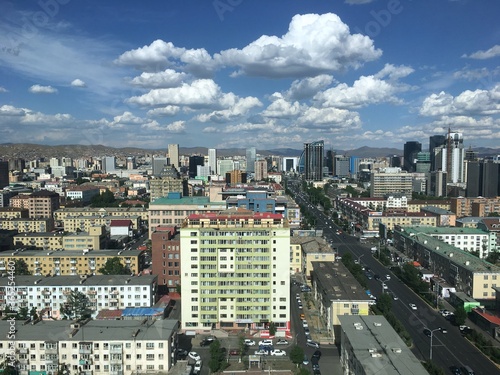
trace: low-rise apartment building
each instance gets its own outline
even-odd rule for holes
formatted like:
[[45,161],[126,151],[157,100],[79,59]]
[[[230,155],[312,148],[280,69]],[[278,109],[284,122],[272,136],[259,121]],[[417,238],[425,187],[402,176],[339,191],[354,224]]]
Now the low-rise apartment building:
[[29,209],[29,218],[52,218],[53,212],[60,208],[60,195],[54,192],[46,190],[39,190],[41,191],[36,191],[28,195],[18,195],[10,199],[10,204],[12,207],[25,208]]
[[344,375],[378,375],[382,374],[393,375],[401,374],[410,375],[429,375],[420,361],[411,351],[385,318],[381,315],[359,316],[339,316],[341,332],[340,359]]
[[[73,323],[66,320],[59,321],[41,321],[26,325],[16,324],[15,342],[4,335],[0,338],[0,350],[7,354],[13,344],[19,375],[63,373],[85,375],[132,375],[142,373],[167,373],[175,362],[174,355],[177,345],[177,334],[179,323],[175,320],[140,321],[136,320],[93,320],[81,323]],[[1,332],[9,332],[9,320],[0,320],[0,327]]]
[[470,216],[483,217],[487,216],[491,213],[496,213],[500,212],[500,197],[490,198],[479,197],[475,198],[458,197],[454,198],[451,198],[451,211],[455,212],[458,218]]
[[17,311],[22,307],[27,307],[29,312],[34,308],[40,318],[53,319],[61,319],[65,316],[61,310],[73,290],[83,293],[88,299],[88,306],[93,318],[103,309],[115,310],[130,307],[150,307],[154,305],[157,299],[157,277],[152,275],[133,276],[125,275],[63,276],[46,277],[34,276],[24,276],[20,275],[16,277],[16,283],[14,287],[9,286],[9,279],[5,277],[0,278],[0,310],[4,309],[7,303],[5,297],[12,293],[16,294],[16,299],[8,302],[10,307]]
[[459,227],[442,227],[420,226],[408,226],[400,225],[407,231],[414,233],[424,234],[442,241],[464,251],[476,253],[479,258],[486,258],[493,250],[493,252],[497,251],[496,234],[487,232],[480,229]]
[[300,252],[299,256],[301,260],[291,263],[290,270],[291,273],[299,272],[303,273],[306,278],[310,280],[310,274],[313,269],[312,262],[324,261],[325,262],[331,262],[335,261],[335,252],[334,250],[323,237],[293,236],[290,239],[291,255],[290,253],[291,262],[297,252]]
[[54,222],[52,218],[11,218],[9,219],[0,219],[0,229],[11,230],[15,230],[20,233],[33,232],[48,232],[54,229]]
[[328,330],[332,336],[332,342],[339,343],[340,339],[340,324],[339,317],[347,315],[369,315],[370,299],[364,289],[354,277],[341,262],[312,262],[311,280],[313,297],[318,302],[320,315],[326,322]]
[[180,230],[181,266],[182,270],[181,287],[182,315],[182,330],[204,331],[214,328],[231,329],[267,329],[270,322],[274,323],[279,331],[287,331],[290,321],[290,229],[282,214],[256,213],[248,210],[234,209],[216,213],[194,214],[189,215]]
[[96,216],[66,216],[60,221],[65,231],[71,232],[82,231],[89,232],[91,227],[98,226],[105,226],[109,232],[112,221],[119,220],[130,220],[132,223],[132,228],[135,233],[140,230],[142,221],[140,216],[121,217],[117,216],[103,215],[98,215]]
[[107,260],[118,257],[123,265],[127,266],[133,274],[138,274],[143,269],[144,259],[144,254],[136,250],[93,250],[89,251],[85,250],[81,252],[60,250],[60,251],[24,250],[16,250],[12,252],[0,252],[0,272],[6,272],[9,263],[21,259],[27,264],[29,272],[33,275],[41,276],[52,275],[85,275],[100,274],[99,269],[105,266]]
[[100,194],[100,188],[96,186],[88,185],[83,185],[79,186],[75,186],[67,187],[65,192],[66,198],[72,201],[78,201],[84,204],[89,204],[93,197]]
[[124,219],[132,217],[140,216],[143,222],[148,222],[148,209],[141,207],[106,207],[102,208],[82,207],[77,207],[75,208],[63,208],[59,209],[54,212],[54,220],[57,222],[68,216],[72,217],[83,216],[115,216],[119,218]]
[[149,208],[149,239],[154,231],[155,227],[160,226],[176,226],[180,227],[188,215],[192,214],[215,213],[226,209],[226,202],[211,202],[209,197],[201,197],[197,196],[189,197],[183,197],[178,193],[171,193],[166,197],[160,198],[150,203]]
[[0,207],[0,219],[4,219],[25,218],[29,218],[29,210],[25,208],[9,207]]
[[494,265],[469,253],[422,232],[418,227],[396,227],[393,236],[394,245],[398,251],[402,252],[410,259],[418,262],[425,268],[430,270],[437,276],[443,279],[458,291],[466,293],[469,296],[477,300],[495,300],[495,292],[492,288],[497,286],[500,282],[500,267]]
[[151,246],[152,268],[153,274],[158,275],[158,286],[160,293],[176,292],[181,280],[180,249],[180,235],[177,227],[157,226],[151,236]]

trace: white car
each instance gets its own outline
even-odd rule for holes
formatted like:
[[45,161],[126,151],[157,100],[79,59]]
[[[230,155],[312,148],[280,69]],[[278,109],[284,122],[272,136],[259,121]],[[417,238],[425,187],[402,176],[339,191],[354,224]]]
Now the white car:
[[303,320],[302,322],[303,328],[308,328],[308,324],[306,320]]
[[411,303],[409,305],[412,310],[417,310],[417,306],[415,304]]
[[288,345],[288,341],[284,339],[279,339],[278,341],[277,339],[276,345]]
[[268,355],[268,352],[264,350],[257,350],[256,352],[255,350],[255,355],[263,356]]
[[261,346],[271,346],[273,345],[273,341],[271,340],[263,340],[259,341],[258,345]]
[[388,273],[386,276],[386,280],[390,280],[391,278],[391,277]]
[[383,289],[386,290],[388,290],[388,286],[384,283],[383,285]]
[[272,350],[270,354],[273,356],[286,356],[286,352],[283,350],[279,349],[276,349]]
[[201,371],[202,363],[202,361],[201,360],[197,360],[195,364],[193,370],[195,371],[193,372],[197,372]]
[[188,357],[196,361],[201,361],[201,357],[198,353],[194,352],[189,352],[188,355]]
[[256,344],[254,340],[246,339],[245,338],[244,343],[247,346],[255,346]]

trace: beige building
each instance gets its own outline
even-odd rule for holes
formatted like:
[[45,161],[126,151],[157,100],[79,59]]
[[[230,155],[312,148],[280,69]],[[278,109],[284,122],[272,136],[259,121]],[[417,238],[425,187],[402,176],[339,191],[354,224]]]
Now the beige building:
[[10,204],[12,207],[23,208],[27,208],[29,211],[29,218],[52,218],[53,212],[60,208],[60,197],[57,193],[45,190],[40,190],[27,195],[20,195],[10,198]]
[[149,180],[150,189],[150,193],[151,201],[167,196],[171,192],[178,192],[182,194],[183,190],[183,180],[179,178],[170,177],[169,175],[165,177],[157,178]]
[[70,232],[74,232],[81,231],[90,232],[92,227],[99,226],[105,226],[108,231],[113,220],[130,220],[132,223],[133,230],[136,231],[141,227],[141,216],[118,217],[120,216],[107,216],[103,215],[101,216],[67,216],[59,221],[62,225],[65,231]]
[[46,232],[50,231],[54,229],[54,223],[52,218],[15,218],[11,219],[0,219],[0,229],[11,230],[15,230],[20,233],[31,232]]
[[0,272],[6,272],[9,262],[21,259],[26,263],[31,274],[40,276],[51,275],[81,275],[100,274],[98,269],[103,268],[107,260],[116,257],[120,258],[122,264],[129,267],[132,273],[137,274],[142,270],[143,260],[143,254],[136,250],[97,250],[77,252],[75,251],[50,251],[28,250],[24,251],[16,250],[13,252],[0,252]]
[[[12,342],[16,345],[13,349],[19,375],[40,374],[55,374],[62,370],[67,374],[90,375],[105,375],[167,374],[175,362],[174,357],[178,342],[177,335],[179,324],[178,320],[150,320],[146,322],[141,320],[93,320],[76,323],[66,320],[52,321],[48,320],[25,325],[17,323],[14,342],[4,334],[0,340],[0,346],[6,354]],[[1,320],[0,327],[1,332],[9,332],[9,321]]]
[[148,209],[141,207],[107,207],[103,208],[81,207],[75,208],[63,208],[59,209],[54,212],[54,220],[57,222],[62,220],[66,217],[85,216],[109,216],[116,217],[122,219],[133,217],[140,216],[142,221],[148,221]]
[[160,198],[149,204],[149,239],[157,226],[181,226],[189,214],[215,213],[226,209],[226,202],[211,202],[209,197],[180,197],[180,194],[177,198],[168,198],[166,197]]
[[24,208],[10,207],[0,207],[0,219],[4,219],[25,218],[29,218],[29,210]]
[[394,172],[389,168],[382,172],[372,172],[370,178],[370,197],[383,197],[388,194],[399,193],[408,196],[412,196],[413,185],[412,187],[413,179],[412,174],[405,172]]
[[455,212],[458,218],[470,216],[479,217],[485,217],[489,214],[495,212],[497,213],[500,212],[500,197],[492,198],[485,198],[481,197],[473,198],[457,197],[459,198],[451,198],[451,211]]
[[327,328],[331,335],[331,340],[337,344],[340,340],[340,324],[339,317],[347,315],[369,315],[369,308],[371,300],[364,289],[354,277],[341,262],[312,262],[311,280],[313,297],[317,302],[319,313],[326,323]]
[[396,212],[392,213],[388,212],[382,213],[372,213],[366,216],[364,229],[370,231],[378,231],[379,227],[379,224],[384,224],[388,230],[392,230],[396,225],[407,226],[417,225],[428,226],[436,226],[437,222],[437,215],[433,215],[429,213],[419,212]]
[[312,262],[324,261],[325,262],[331,262],[335,261],[335,254],[334,250],[323,237],[297,236],[292,236],[290,239],[291,254],[290,255],[291,262],[290,267],[290,273],[303,273],[308,280],[313,269]]

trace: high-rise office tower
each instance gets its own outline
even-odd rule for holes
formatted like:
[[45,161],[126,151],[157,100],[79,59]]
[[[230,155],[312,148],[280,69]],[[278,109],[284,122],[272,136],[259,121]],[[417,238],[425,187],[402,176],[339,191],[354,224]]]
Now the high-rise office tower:
[[436,168],[447,172],[448,183],[465,183],[465,167],[464,169],[465,152],[463,142],[463,133],[449,132],[446,136],[445,145],[435,149],[436,163]]
[[104,157],[102,161],[102,166],[103,172],[110,172],[115,170],[116,166],[116,160],[115,156],[112,156],[108,157]]
[[7,186],[9,186],[9,162],[7,161],[0,161],[0,189],[2,189]]
[[194,155],[189,157],[189,177],[191,178],[195,178],[197,174],[197,166],[203,166],[204,164],[204,156]]
[[163,157],[161,157],[153,156],[152,161],[152,174],[155,176],[159,175],[163,170],[165,166],[167,163],[167,158]]
[[401,157],[398,155],[392,155],[390,159],[390,167],[401,167]]
[[429,145],[430,161],[430,165],[431,171],[435,171],[436,169],[435,156],[435,149],[440,147],[444,145],[446,139],[445,135],[434,135],[429,138]]
[[321,181],[323,178],[324,150],[324,140],[308,143],[304,143],[304,150],[301,157],[301,161],[299,163],[299,170],[302,164],[305,180],[310,181]]
[[480,196],[488,198],[496,197],[500,195],[500,164],[489,161],[469,161],[467,164],[467,185],[466,196],[474,198]]
[[172,166],[173,164],[176,169],[179,168],[179,145],[177,144],[169,144],[168,147],[168,153],[170,161],[170,163]]
[[409,172],[415,172],[416,168],[416,161],[418,152],[422,151],[421,143],[416,141],[407,141],[404,146],[404,162],[403,169]]
[[349,177],[350,175],[350,159],[348,156],[340,155],[335,155],[334,160],[335,160],[334,164],[335,168],[334,172],[334,176],[341,178]]
[[427,152],[421,152],[417,153],[417,158],[415,171],[421,173],[425,173],[430,172],[430,153],[426,151]]
[[326,165],[328,169],[328,173],[331,175],[334,175],[334,170],[335,156],[335,152],[332,150],[328,150],[326,153]]
[[254,165],[256,158],[256,149],[255,147],[251,147],[246,149],[246,169],[247,173],[254,173],[255,171],[255,163]]
[[216,149],[212,148],[210,149],[208,149],[208,166],[210,169],[210,173],[214,175],[217,174],[217,154]]
[[127,168],[128,170],[132,170],[136,168],[136,166],[135,157],[127,157]]

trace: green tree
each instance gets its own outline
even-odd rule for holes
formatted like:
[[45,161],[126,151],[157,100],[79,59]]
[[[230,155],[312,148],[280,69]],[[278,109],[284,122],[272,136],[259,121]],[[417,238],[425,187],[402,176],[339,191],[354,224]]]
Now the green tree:
[[39,319],[38,318],[38,316],[37,311],[35,307],[32,307],[29,313],[30,314],[30,318],[33,320]]
[[276,326],[274,322],[270,322],[269,325],[269,332],[270,336],[274,336],[276,334],[277,330]]
[[307,368],[301,367],[298,372],[297,374],[300,375],[310,375],[310,371]]
[[18,362],[14,359],[12,362],[10,357],[6,356],[4,361],[0,364],[0,368],[2,375],[18,375],[18,371],[16,367]]
[[122,264],[121,259],[118,257],[115,257],[108,259],[103,267],[98,270],[98,272],[104,275],[124,275],[131,274],[131,273],[130,269],[126,266]]
[[290,354],[290,360],[298,366],[298,364],[302,363],[304,359],[304,350],[300,347],[297,345],[296,345],[291,349]]
[[91,206],[94,207],[101,207],[112,206],[116,204],[116,200],[113,193],[109,190],[106,190],[105,192],[99,195],[96,195],[92,197],[91,202]]
[[223,370],[224,364],[224,359],[225,355],[218,340],[215,340],[210,346],[210,356],[209,367],[211,372],[214,373],[219,372],[217,371]]
[[463,306],[460,306],[456,308],[455,313],[455,323],[458,325],[464,325],[465,321],[467,318],[467,313]]
[[387,293],[383,293],[378,297],[376,305],[377,309],[379,309],[383,315],[391,311],[392,307],[392,300],[391,296]]
[[90,317],[89,300],[87,296],[82,292],[76,290],[72,290],[70,294],[68,295],[66,303],[62,306],[62,313],[66,318],[71,319],[78,320]]
[[20,307],[19,310],[18,314],[16,318],[20,320],[24,320],[28,319],[28,317],[29,311],[27,307],[23,306],[24,307]]
[[22,259],[16,259],[18,260],[14,260],[14,274],[19,276],[20,275],[30,275],[32,274],[29,270],[27,263]]

